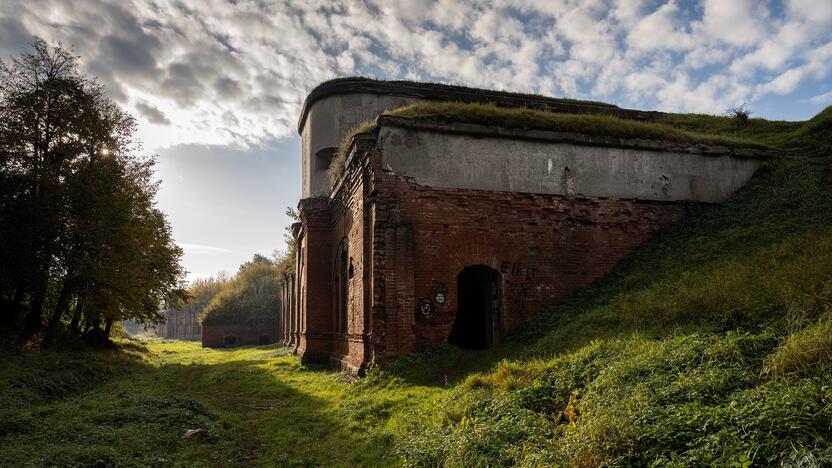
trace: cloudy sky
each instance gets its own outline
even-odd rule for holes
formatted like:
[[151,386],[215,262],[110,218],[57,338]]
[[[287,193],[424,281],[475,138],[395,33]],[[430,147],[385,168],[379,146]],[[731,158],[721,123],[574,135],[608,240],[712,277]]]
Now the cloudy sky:
[[273,1],[269,0],[1,0],[0,5],[0,56],[5,58],[25,48],[33,35],[64,43],[81,56],[82,70],[106,83],[114,100],[138,117],[146,151],[159,154],[158,176],[163,182],[158,204],[168,213],[177,240],[185,249],[190,278],[236,269],[251,253],[283,248],[284,209],[295,205],[300,192],[299,140],[295,125],[304,96],[318,83],[332,77],[358,75],[387,79],[425,80],[605,101],[632,108],[721,114],[729,107],[747,102],[754,115],[773,119],[804,120],[832,102],[832,0],[707,0],[703,1],[595,0],[499,0],[491,3],[462,0]]

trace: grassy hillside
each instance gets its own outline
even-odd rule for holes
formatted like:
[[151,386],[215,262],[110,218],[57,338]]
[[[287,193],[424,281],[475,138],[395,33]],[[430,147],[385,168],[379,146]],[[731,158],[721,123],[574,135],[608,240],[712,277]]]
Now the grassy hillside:
[[[743,127],[724,117],[668,116],[667,125],[739,138],[757,138],[791,153],[766,165],[748,186],[724,205],[704,209],[646,245],[592,288],[533,319],[517,330],[510,351],[496,350],[490,352],[499,363],[493,369],[464,378],[433,412],[419,414],[418,421],[399,435],[399,452],[407,464],[463,466],[492,464],[655,465],[769,464],[787,460],[832,463],[832,337],[832,199],[829,182],[832,142],[832,107],[802,125],[754,120]],[[414,367],[404,363],[380,374],[379,381],[405,384]],[[423,362],[456,362],[458,351],[448,348]]]
[[[703,208],[649,242],[591,288],[525,322],[503,345],[489,351],[466,351],[445,345],[412,355],[353,383],[332,370],[303,368],[286,350],[269,347],[205,350],[192,343],[157,341],[94,353],[36,354],[0,351],[0,464],[24,465],[369,466],[530,466],[553,465],[576,466],[739,466],[779,464],[785,460],[806,466],[832,464],[832,196],[829,189],[832,158],[832,107],[805,123],[773,122],[751,119],[745,126],[723,117],[670,115],[661,124],[685,131],[755,141],[787,151],[786,156],[767,162],[750,184],[724,205]],[[211,436],[201,441],[181,440],[184,430],[205,427]]]

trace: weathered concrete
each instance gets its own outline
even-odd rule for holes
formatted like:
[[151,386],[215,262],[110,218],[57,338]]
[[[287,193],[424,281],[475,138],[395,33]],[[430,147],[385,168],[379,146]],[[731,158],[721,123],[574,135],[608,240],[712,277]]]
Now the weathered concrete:
[[315,157],[321,150],[338,149],[345,135],[363,122],[373,119],[383,112],[421,100],[495,104],[501,107],[524,107],[555,112],[582,114],[602,114],[643,121],[652,120],[660,116],[659,112],[626,109],[600,102],[580,101],[451,85],[402,81],[379,81],[355,77],[332,80],[321,84],[310,93],[305,102],[299,119],[298,130],[302,137],[302,197],[329,196],[331,186],[325,168],[317,167]]
[[485,131],[479,135],[471,134],[469,125],[464,132],[454,132],[452,124],[440,132],[417,128],[382,126],[379,137],[384,156],[383,165],[385,169],[413,179],[416,184],[429,187],[529,193],[669,201],[722,202],[746,183],[763,161],[756,158],[743,158],[728,154],[701,154],[696,152],[658,151],[633,148],[582,145],[558,142],[558,134],[552,134],[550,141],[544,141],[545,132],[538,132],[538,140],[489,136]]
[[414,102],[414,98],[368,94],[330,95],[316,101],[309,108],[302,132],[302,197],[328,196],[331,188],[331,182],[327,173],[327,167],[316,167],[316,154],[329,148],[331,152],[337,151],[344,137],[355,128],[361,124],[376,117],[384,111],[404,106]]

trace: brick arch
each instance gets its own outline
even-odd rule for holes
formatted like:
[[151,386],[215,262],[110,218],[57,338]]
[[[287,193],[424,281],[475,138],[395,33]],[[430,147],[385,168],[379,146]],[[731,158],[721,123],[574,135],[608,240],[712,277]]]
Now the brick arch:
[[492,236],[484,235],[465,235],[464,238],[449,242],[444,250],[447,260],[446,264],[448,273],[453,275],[454,277],[467,267],[475,265],[486,265],[501,273],[502,262],[516,262],[522,250],[509,241],[503,240],[495,240]]

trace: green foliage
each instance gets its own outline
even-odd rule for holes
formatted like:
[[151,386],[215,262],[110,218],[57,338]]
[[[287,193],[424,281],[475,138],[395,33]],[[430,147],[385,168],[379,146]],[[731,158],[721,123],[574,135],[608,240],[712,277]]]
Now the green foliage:
[[683,143],[702,143],[718,145],[760,147],[766,146],[756,141],[735,136],[718,135],[681,129],[659,122],[642,122],[605,115],[583,115],[555,113],[525,108],[504,108],[491,104],[472,104],[453,102],[418,102],[411,105],[390,111],[386,114],[402,117],[424,119],[446,122],[453,122],[500,126],[509,128],[532,129],[576,133],[592,136],[604,136],[629,139],[652,139]]
[[62,335],[81,335],[106,341],[114,323],[128,318],[144,324],[159,320],[159,302],[180,298],[185,294],[180,285],[184,272],[179,263],[183,251],[173,242],[170,226],[155,204],[157,185],[153,180],[153,159],[138,155],[140,147],[133,139],[135,121],[108,98],[105,89],[96,81],[78,73],[77,58],[60,45],[51,46],[36,37],[31,50],[8,62],[0,61],[0,325],[19,330],[24,342],[46,325],[43,347],[54,347]]
[[[0,449],[4,465],[15,466],[396,466],[389,445],[381,445],[359,424],[345,418],[340,406],[351,390],[339,372],[305,369],[288,350],[272,347],[245,347],[232,350],[210,350],[191,342],[151,340],[146,349],[129,347],[121,351],[94,351],[73,358],[67,353],[0,353],[0,363],[17,368],[40,369],[42,356],[54,356],[56,365],[45,366],[39,374],[48,380],[61,361],[69,373],[84,365],[83,383],[58,394],[18,402],[7,411],[0,410]],[[208,437],[203,440],[182,440],[185,430],[197,428],[207,429]],[[130,351],[132,364],[116,375],[108,372],[122,363],[120,354]],[[7,381],[7,373],[0,373],[0,388],[16,386],[17,378]],[[102,372],[96,379],[95,368]],[[403,391],[398,396],[409,398]]]
[[217,292],[203,310],[201,321],[204,325],[219,324],[248,324],[261,329],[269,329],[274,327],[280,302],[280,283],[282,271],[273,261],[265,257],[256,255],[252,261],[242,265],[237,275]]
[[365,121],[358,124],[353,128],[348,131],[342,140],[337,153],[331,162],[327,172],[330,182],[333,186],[337,182],[343,171],[350,146],[354,137],[360,134],[368,132],[375,128],[375,120],[370,121]]
[[275,252],[276,263],[279,268],[286,273],[291,274],[295,272],[295,268],[297,252],[297,245],[293,233],[293,225],[301,220],[300,219],[297,210],[291,207],[287,207],[285,213],[293,223],[285,227],[284,240],[287,246],[287,250],[284,252]]
[[742,126],[748,123],[751,112],[746,103],[744,103],[738,106],[732,107],[726,110],[725,115],[735,120],[738,125]]
[[200,278],[191,283],[187,291],[188,295],[187,301],[181,304],[176,304],[176,309],[187,312],[196,312],[199,317],[205,308],[222,289],[228,285],[232,279],[226,274],[222,272],[214,276],[206,278]]
[[782,376],[793,375],[805,377],[828,376],[832,371],[832,320],[825,318],[798,331],[788,336],[780,347],[773,353],[767,357],[765,372],[775,376]]

